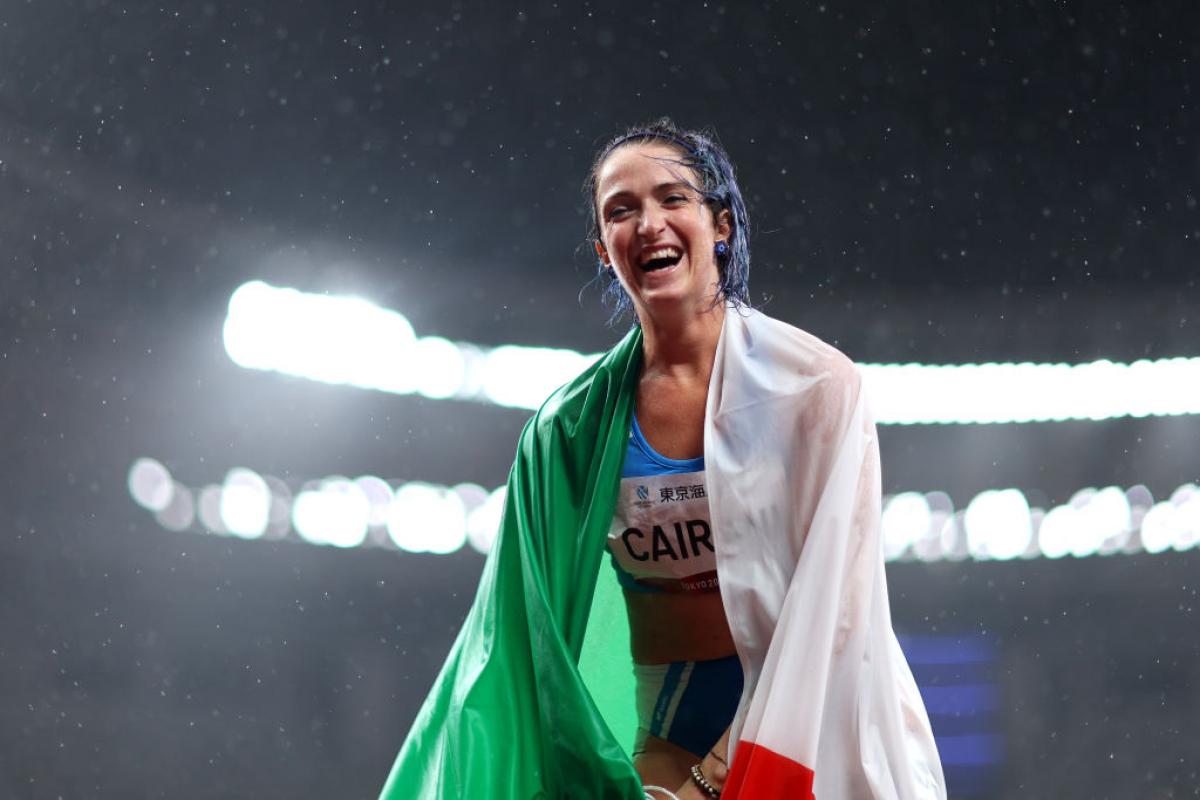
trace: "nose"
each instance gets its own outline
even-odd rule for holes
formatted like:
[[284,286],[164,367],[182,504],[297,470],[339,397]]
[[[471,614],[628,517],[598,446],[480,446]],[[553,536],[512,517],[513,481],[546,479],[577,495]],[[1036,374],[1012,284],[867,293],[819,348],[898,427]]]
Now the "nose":
[[656,203],[645,203],[640,216],[637,232],[641,238],[652,238],[665,227],[665,215]]

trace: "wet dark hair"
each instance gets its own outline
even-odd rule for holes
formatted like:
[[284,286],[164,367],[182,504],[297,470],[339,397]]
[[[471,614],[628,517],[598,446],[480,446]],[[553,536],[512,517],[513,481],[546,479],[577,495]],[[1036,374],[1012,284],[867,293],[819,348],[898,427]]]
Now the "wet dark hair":
[[[649,124],[634,127],[608,141],[597,153],[584,185],[584,191],[589,212],[589,227],[585,246],[592,250],[593,242],[601,240],[601,227],[596,200],[598,171],[609,156],[621,146],[659,141],[678,149],[680,158],[669,162],[690,169],[699,179],[699,186],[683,176],[684,181],[700,195],[716,219],[722,210],[730,211],[731,227],[728,252],[716,258],[720,279],[714,303],[729,302],[738,307],[749,307],[748,275],[750,258],[748,245],[749,225],[747,211],[728,156],[712,130],[682,130],[669,117],[663,117]],[[603,303],[612,309],[610,325],[632,310],[632,302],[612,270],[597,257],[598,273],[596,280],[603,286]]]

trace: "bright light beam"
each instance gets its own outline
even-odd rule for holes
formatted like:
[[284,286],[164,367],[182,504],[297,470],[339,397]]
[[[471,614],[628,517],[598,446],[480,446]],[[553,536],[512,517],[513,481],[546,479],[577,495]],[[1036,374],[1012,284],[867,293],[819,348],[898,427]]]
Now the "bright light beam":
[[[417,337],[409,321],[399,313],[357,298],[311,294],[254,281],[240,286],[231,297],[223,331],[224,344],[229,357],[242,367],[272,371],[318,381],[404,394],[415,393],[434,399],[457,398],[529,410],[536,409],[554,389],[571,379],[600,357],[571,350],[510,345],[489,348],[432,337]],[[1105,360],[1073,365],[1059,363],[907,364],[860,364],[877,422],[881,424],[952,424],[1013,423],[1200,414],[1200,357],[1135,361],[1128,364]]]

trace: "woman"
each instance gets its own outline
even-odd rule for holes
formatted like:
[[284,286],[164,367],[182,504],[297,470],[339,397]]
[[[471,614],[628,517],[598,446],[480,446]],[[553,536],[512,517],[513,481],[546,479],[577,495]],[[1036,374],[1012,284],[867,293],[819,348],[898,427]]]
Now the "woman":
[[[632,306],[642,331],[642,363],[618,509],[609,540],[613,563],[622,581],[630,626],[637,687],[639,725],[634,764],[644,784],[678,788],[677,795],[703,797],[701,782],[722,787],[727,774],[726,737],[742,688],[742,674],[720,596],[705,491],[703,457],[704,414],[715,351],[726,311],[724,299],[746,306],[747,216],[725,155],[707,142],[712,164],[699,169],[687,163],[696,147],[667,121],[616,139],[597,158],[590,178],[595,250],[604,276],[622,311]],[[669,489],[671,500],[639,509],[628,488],[645,487],[658,502]],[[669,532],[676,523],[691,536],[673,544]],[[688,488],[685,500],[674,499],[679,484]]]
[[[598,363],[552,396],[524,430],[510,481],[504,518],[470,615],[389,776],[384,797],[420,797],[943,798],[945,790],[927,718],[891,630],[878,534],[879,494],[877,448],[857,373],[843,355],[813,337],[747,309],[748,222],[732,167],[714,140],[663,121],[618,136],[597,156],[588,184],[595,226],[594,247],[619,310],[632,309],[639,324]],[[629,669],[636,677],[636,733],[629,742],[621,711],[632,698],[612,688]],[[613,569],[600,564],[606,543]]]

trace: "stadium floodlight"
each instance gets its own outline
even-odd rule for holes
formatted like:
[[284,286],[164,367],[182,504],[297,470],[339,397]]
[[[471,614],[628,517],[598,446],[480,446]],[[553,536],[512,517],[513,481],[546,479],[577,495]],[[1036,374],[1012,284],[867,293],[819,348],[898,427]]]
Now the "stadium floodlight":
[[963,518],[969,553],[977,559],[986,558],[1001,560],[1011,559],[1024,554],[1033,536],[1031,512],[1025,495],[1018,489],[986,490],[978,495],[969,503]]
[[244,538],[257,538],[263,536],[268,526],[272,495],[266,481],[254,471],[244,468],[235,468],[230,470],[221,489],[219,507],[222,524],[229,533]]
[[301,491],[294,500],[292,512],[293,525],[300,536],[309,543],[346,548],[363,545],[365,539],[371,512],[369,499],[359,484],[343,478],[330,478],[320,483],[318,487]]
[[1073,365],[1057,363],[995,363],[948,365],[899,364],[866,364],[861,366],[879,423],[892,424],[1001,423],[1040,422],[1192,414],[1200,413],[1200,358],[1174,358],[1123,364],[1105,360]]
[[[491,348],[433,337],[417,337],[405,316],[360,298],[308,293],[255,281],[241,285],[231,296],[222,334],[228,357],[241,366],[321,381],[403,394],[416,393],[435,399],[457,398],[528,410],[536,409],[554,389],[576,376],[600,356],[571,350],[506,344]],[[861,364],[876,421],[882,424],[973,424],[1043,422],[1192,414],[1200,414],[1200,357],[1134,361],[1128,364],[1102,360],[1087,363]]]
[[240,366],[277,372],[318,381],[401,393],[414,391],[418,375],[415,353],[416,338],[408,320],[397,312],[385,309],[359,298],[312,294],[255,281],[241,285],[232,295],[223,329],[223,341],[229,357]]
[[457,552],[467,539],[467,514],[461,498],[453,489],[420,482],[410,482],[400,487],[395,493],[387,523],[388,531],[397,547],[406,551],[445,554]]
[[919,492],[902,492],[892,497],[883,508],[881,523],[883,546],[885,557],[890,559],[895,558],[928,534],[932,520],[932,513],[927,497]]
[[[942,561],[1105,556],[1117,553],[1183,551],[1200,546],[1200,486],[1190,483],[1179,486],[1168,499],[1156,503],[1148,488],[1139,484],[1125,491],[1116,486],[1080,489],[1066,502],[1049,509],[1031,507],[1025,493],[1015,488],[982,491],[957,512],[946,492],[905,492],[882,498],[881,539],[886,561]],[[480,554],[490,551],[507,501],[504,485],[490,491],[472,482],[449,486],[417,481],[392,484],[376,476],[334,477],[308,483],[293,497],[279,479],[240,468],[229,471],[224,485],[209,485],[197,490],[173,483],[171,507],[153,513],[161,525],[171,530],[194,529],[193,520],[210,533],[251,538],[289,538],[288,529],[273,533],[277,504],[290,502],[290,528],[302,542],[341,547],[385,547],[412,553],[451,554],[468,544]],[[130,479],[128,488],[135,502],[144,506],[144,483]],[[145,471],[152,459],[138,459],[131,470]]]

